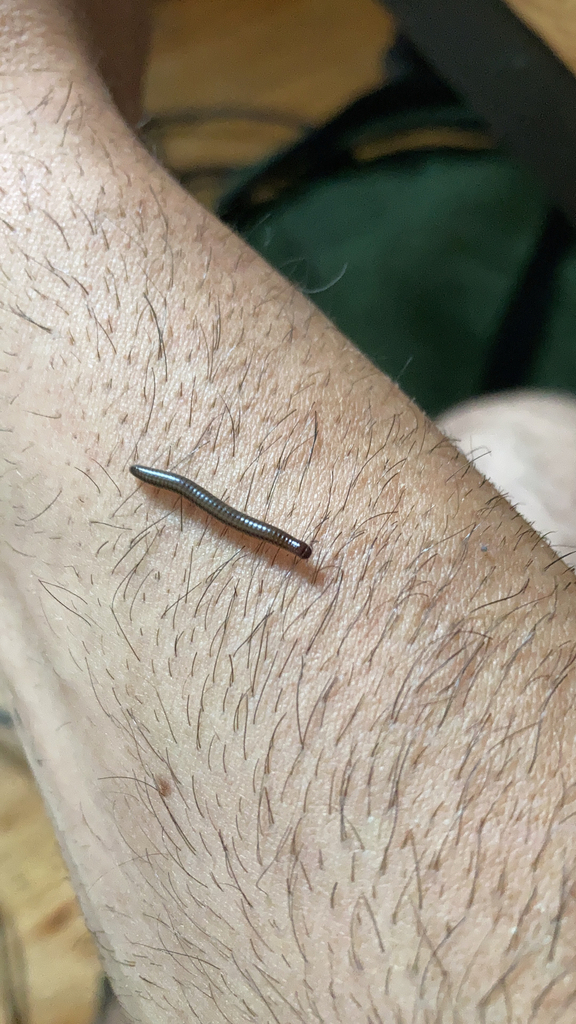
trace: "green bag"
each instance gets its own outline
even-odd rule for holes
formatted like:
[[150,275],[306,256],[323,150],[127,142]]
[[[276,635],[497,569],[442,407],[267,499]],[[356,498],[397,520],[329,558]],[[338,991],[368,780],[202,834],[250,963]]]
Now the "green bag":
[[513,386],[544,386],[576,391],[576,339],[573,327],[576,302],[576,236],[561,213],[553,209],[535,179],[494,146],[485,125],[469,112],[453,91],[422,63],[380,90],[356,102],[326,126],[242,178],[220,203],[219,214],[274,266],[314,301],[330,319],[431,415],[474,395]]

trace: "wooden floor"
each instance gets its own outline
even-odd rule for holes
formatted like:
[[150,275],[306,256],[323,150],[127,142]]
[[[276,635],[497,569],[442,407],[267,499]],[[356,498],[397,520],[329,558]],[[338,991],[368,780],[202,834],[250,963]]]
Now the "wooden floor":
[[146,93],[146,107],[152,112],[167,111],[179,106],[237,105],[241,107],[264,106],[310,121],[322,121],[352,97],[372,88],[381,78],[380,56],[390,37],[390,19],[374,0],[264,0],[165,0],[156,9],[153,51]]
[[2,1020],[7,1022],[21,1019],[39,1024],[89,1024],[94,1018],[100,986],[101,970],[94,945],[81,916],[50,824],[37,791],[21,757],[14,751],[12,737],[7,737],[0,748],[0,936]]
[[392,20],[375,0],[250,0],[165,0],[156,7],[152,55],[145,99],[147,113],[162,117],[179,111],[187,112],[191,124],[165,129],[158,155],[175,173],[194,168],[194,175],[187,174],[188,187],[202,201],[212,206],[226,179],[222,169],[237,168],[254,163],[296,139],[306,125],[321,123],[356,96],[371,90],[382,80],[382,57],[392,37]]
[[[381,78],[381,56],[391,37],[391,21],[373,0],[164,0],[155,7],[153,42],[146,93],[146,110],[153,115],[194,107],[202,116],[192,131],[171,133],[166,152],[172,166],[244,165],[259,159],[296,136],[300,124],[319,123],[355,96],[372,88]],[[101,973],[94,945],[85,927],[44,809],[10,730],[0,729],[0,1023],[17,1021],[14,1010],[29,1024],[89,1024],[97,1010]],[[226,107],[227,116],[213,116]],[[269,120],[257,119],[265,110]]]

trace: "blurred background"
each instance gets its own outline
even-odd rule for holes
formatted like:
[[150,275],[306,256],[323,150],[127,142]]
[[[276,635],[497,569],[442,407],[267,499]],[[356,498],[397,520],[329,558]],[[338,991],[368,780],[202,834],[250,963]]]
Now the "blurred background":
[[308,127],[323,124],[353,99],[380,86],[383,78],[382,59],[393,38],[392,19],[375,0],[210,0],[164,0],[154,7],[154,28],[144,104],[150,122],[143,124],[144,139],[205,205],[214,207],[232,172],[262,161],[280,149],[294,143]]

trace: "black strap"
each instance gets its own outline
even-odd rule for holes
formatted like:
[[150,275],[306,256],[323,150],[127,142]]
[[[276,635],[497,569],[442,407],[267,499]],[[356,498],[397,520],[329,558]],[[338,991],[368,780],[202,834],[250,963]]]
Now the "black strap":
[[388,55],[388,61],[396,60],[398,67],[388,68],[387,84],[355,101],[323,126],[310,132],[300,141],[275,155],[258,172],[251,168],[244,182],[239,182],[220,199],[217,212],[223,220],[242,231],[254,216],[262,214],[266,208],[300,187],[357,166],[354,150],[365,127],[379,125],[382,134],[390,133],[395,119],[402,124],[408,116],[414,115],[416,125],[437,127],[448,124],[473,133],[488,132],[488,126],[464,106],[460,97],[421,57],[407,40],[401,39]]
[[576,231],[560,210],[552,209],[548,214],[532,258],[517,289],[511,299],[492,346],[481,391],[492,392],[509,389],[530,384],[534,362],[545,339],[554,303],[558,271],[563,258],[576,241]]

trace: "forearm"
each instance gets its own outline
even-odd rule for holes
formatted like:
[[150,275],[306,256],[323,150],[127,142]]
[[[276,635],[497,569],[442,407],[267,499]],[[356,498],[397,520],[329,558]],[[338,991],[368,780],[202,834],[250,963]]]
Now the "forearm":
[[[172,183],[134,143],[73,47],[64,74],[20,75],[2,99],[6,135],[0,173],[0,295],[4,550],[2,663],[14,686],[27,743],[111,975],[133,1014],[147,1019],[254,1020],[446,1018],[505,1020],[510,1006],[517,1017],[544,1021],[572,992],[572,911],[573,578],[500,498],[478,477],[383,375],[369,364],[300,296]],[[231,531],[159,492],[136,486],[127,469],[133,461],[178,469],[223,497],[313,543],[309,564]]]

